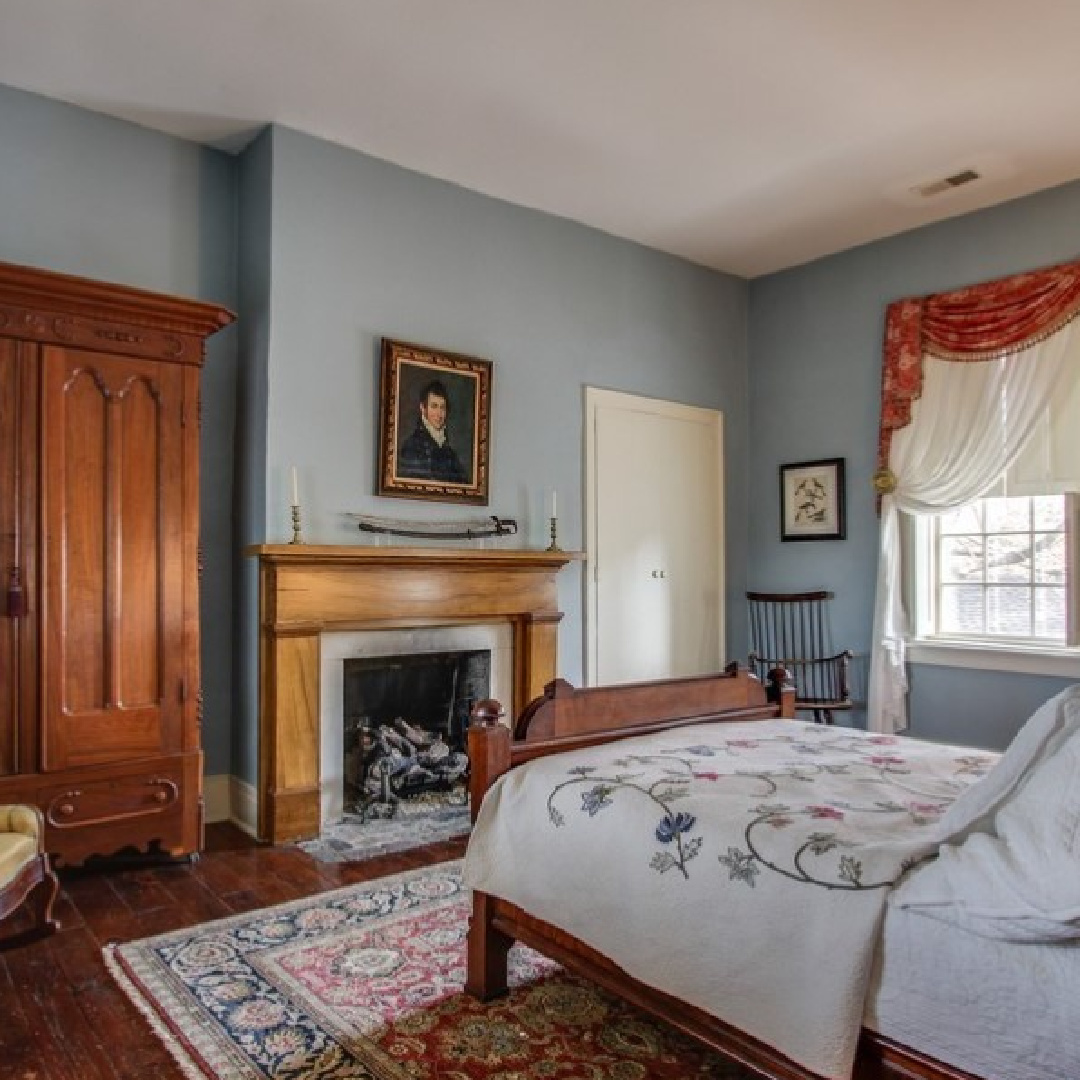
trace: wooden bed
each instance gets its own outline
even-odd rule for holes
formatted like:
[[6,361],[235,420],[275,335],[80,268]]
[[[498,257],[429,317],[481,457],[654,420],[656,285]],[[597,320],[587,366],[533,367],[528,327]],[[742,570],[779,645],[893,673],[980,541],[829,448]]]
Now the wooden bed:
[[[771,673],[768,690],[755,678],[733,663],[722,675],[578,690],[561,679],[549,685],[544,696],[532,702],[511,729],[503,723],[500,703],[486,700],[475,707],[469,732],[472,810],[474,821],[485,792],[497,779],[511,769],[535,758],[692,723],[742,721],[794,716],[795,693],[782,670]],[[765,1044],[706,1013],[627,975],[617,965],[569,934],[503,900],[477,891],[473,897],[473,913],[468,936],[467,992],[484,1001],[507,993],[507,952],[515,941],[528,945],[761,1076],[782,1080],[814,1080],[816,1076]],[[852,1080],[979,1080],[865,1028],[862,1033]]]

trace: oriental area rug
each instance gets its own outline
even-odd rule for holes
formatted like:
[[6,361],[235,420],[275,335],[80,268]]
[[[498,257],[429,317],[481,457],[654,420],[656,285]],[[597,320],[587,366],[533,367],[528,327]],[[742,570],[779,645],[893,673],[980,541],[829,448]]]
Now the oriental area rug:
[[324,893],[307,899],[105,949],[109,970],[192,1080],[635,1080],[750,1080],[749,1075],[589,984],[571,977],[550,961],[518,945],[512,951],[512,990],[505,999],[484,1005],[463,994],[469,897],[460,880],[460,863],[449,863]]

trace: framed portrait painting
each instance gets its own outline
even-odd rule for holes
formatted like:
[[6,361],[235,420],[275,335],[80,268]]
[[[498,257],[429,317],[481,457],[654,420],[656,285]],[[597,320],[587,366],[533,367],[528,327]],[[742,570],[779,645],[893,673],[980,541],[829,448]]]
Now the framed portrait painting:
[[837,458],[780,465],[781,540],[785,542],[843,539],[845,534],[845,502],[844,459]]
[[385,338],[381,350],[378,470],[376,489],[378,495],[484,505],[488,504],[491,382],[491,361]]

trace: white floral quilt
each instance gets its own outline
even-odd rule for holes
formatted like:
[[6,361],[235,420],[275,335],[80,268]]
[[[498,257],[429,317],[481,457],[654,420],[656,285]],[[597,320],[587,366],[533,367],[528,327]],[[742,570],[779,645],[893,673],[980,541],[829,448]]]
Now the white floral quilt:
[[810,1070],[833,1080],[850,1078],[870,969],[888,888],[910,867],[931,855],[942,838],[938,820],[958,794],[992,768],[997,754],[787,720],[705,724],[535,760],[500,779],[485,799],[466,854],[465,883],[506,900],[582,939],[641,981],[683,999],[760,1039]]

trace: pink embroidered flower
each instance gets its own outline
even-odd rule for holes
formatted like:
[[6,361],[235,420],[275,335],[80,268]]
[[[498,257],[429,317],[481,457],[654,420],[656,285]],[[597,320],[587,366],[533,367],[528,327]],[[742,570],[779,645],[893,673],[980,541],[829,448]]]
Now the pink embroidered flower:
[[872,764],[885,766],[892,765],[901,765],[905,764],[904,758],[896,755],[875,755],[869,759]]
[[776,815],[768,819],[768,824],[775,828],[782,828],[792,824],[792,818],[782,815]]
[[844,820],[844,816],[843,812],[833,807],[820,805],[818,806],[810,806],[806,808],[813,818],[820,819]]
[[909,810],[913,813],[921,815],[940,815],[944,808],[940,804],[916,802],[911,802],[907,804]]
[[694,778],[697,779],[712,781],[718,781],[720,778],[720,774],[715,772],[694,772]]

